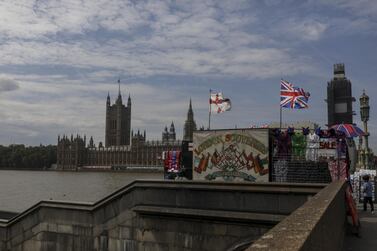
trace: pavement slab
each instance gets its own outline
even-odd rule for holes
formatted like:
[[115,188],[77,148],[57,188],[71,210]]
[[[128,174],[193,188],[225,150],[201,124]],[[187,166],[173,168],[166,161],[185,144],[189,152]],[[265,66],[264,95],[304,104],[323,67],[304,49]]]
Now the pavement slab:
[[[348,234],[345,237],[345,243],[344,241],[343,251],[377,251],[377,212],[371,213],[369,205],[368,206],[368,211],[363,211],[359,204],[358,210],[360,219],[361,228],[360,226],[360,232],[359,236]],[[375,208],[377,206],[375,203]]]

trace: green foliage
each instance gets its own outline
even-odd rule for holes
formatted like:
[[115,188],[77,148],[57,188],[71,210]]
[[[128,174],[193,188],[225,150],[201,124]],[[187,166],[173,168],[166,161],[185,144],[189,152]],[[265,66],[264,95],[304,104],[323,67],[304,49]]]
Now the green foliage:
[[32,169],[43,169],[50,168],[52,164],[56,163],[57,154],[57,150],[56,146],[51,145],[45,146],[42,145],[38,146],[32,146],[26,147],[23,145],[14,145],[4,146],[0,145],[0,169],[3,168]]

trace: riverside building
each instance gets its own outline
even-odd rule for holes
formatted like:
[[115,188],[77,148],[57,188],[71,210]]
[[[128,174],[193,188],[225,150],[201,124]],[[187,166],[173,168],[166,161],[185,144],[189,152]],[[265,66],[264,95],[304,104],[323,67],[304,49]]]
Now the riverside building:
[[[163,165],[162,154],[165,151],[180,151],[182,148],[182,141],[176,139],[175,124],[171,122],[170,129],[166,126],[162,134],[161,140],[153,141],[146,140],[146,131],[140,132],[141,131],[133,132],[131,129],[131,97],[129,96],[127,101],[127,105],[123,105],[120,89],[115,104],[111,104],[110,96],[108,93],[106,104],[106,114],[105,145],[100,142],[96,147],[92,136],[87,143],[86,136],[75,135],[58,137],[57,152],[57,169],[77,169],[83,167],[87,168],[118,169],[130,167],[155,167]],[[184,128],[184,140],[192,140],[193,131],[197,129],[192,108],[191,99]]]

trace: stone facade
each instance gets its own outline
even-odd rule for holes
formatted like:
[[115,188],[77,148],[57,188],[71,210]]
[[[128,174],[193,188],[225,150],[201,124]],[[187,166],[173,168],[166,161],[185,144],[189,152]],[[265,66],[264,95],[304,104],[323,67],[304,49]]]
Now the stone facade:
[[[57,152],[57,169],[76,169],[82,167],[97,167],[116,168],[135,167],[139,166],[146,167],[154,167],[163,165],[162,152],[182,149],[182,141],[176,139],[176,135],[174,123],[172,122],[169,131],[166,125],[162,135],[162,140],[158,141],[146,141],[146,130],[142,133],[139,131],[135,133],[131,130],[131,97],[128,98],[127,106],[123,105],[120,90],[115,104],[111,105],[110,95],[107,96],[106,109],[106,118],[105,147],[101,142],[96,146],[91,136],[88,145],[86,142],[86,136],[82,137],[78,135],[69,137],[64,135],[62,138],[58,137]],[[192,134],[196,127],[193,115],[191,100],[190,99],[189,109],[184,129],[184,140],[192,140]]]
[[106,108],[106,118],[105,145],[106,147],[113,146],[117,146],[130,145],[131,118],[131,99],[129,95],[127,105],[126,107],[122,102],[122,97],[120,91],[119,91],[117,100],[116,100],[115,104],[111,105],[109,93],[107,97]]
[[[59,168],[64,169],[74,169],[80,166],[83,166],[87,161],[86,137],[82,138],[82,137],[78,135],[74,138],[72,134],[70,138],[64,135],[62,138],[58,137],[57,152],[57,164]],[[91,141],[93,140],[91,137]]]

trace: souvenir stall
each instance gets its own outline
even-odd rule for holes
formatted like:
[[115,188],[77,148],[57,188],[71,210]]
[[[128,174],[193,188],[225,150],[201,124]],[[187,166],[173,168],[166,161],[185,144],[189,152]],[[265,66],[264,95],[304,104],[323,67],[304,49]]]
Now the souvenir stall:
[[273,139],[272,170],[271,181],[276,182],[288,182],[311,183],[328,183],[332,181],[328,167],[328,158],[335,156],[335,155],[331,148],[334,148],[334,142],[324,137],[325,134],[319,129],[315,131],[310,131],[309,128],[303,128],[299,130],[293,128],[289,128],[286,130],[272,129]]
[[[352,196],[353,192],[350,180],[350,161],[348,149],[349,142],[352,142],[352,138],[363,135],[362,130],[353,125],[336,125],[326,130],[317,129],[313,131],[303,127],[301,131],[297,131],[293,128],[289,128],[284,131],[277,129],[273,130],[274,140],[274,147],[272,171],[272,181],[279,182],[297,182],[326,183],[338,180],[346,180],[349,185],[346,190],[346,199],[348,207],[348,212],[352,219],[353,226],[358,227],[359,223],[356,206]],[[358,182],[355,187],[360,187],[360,182],[355,180],[360,180],[360,176],[354,176],[354,182]]]
[[362,131],[355,126],[349,127],[343,127],[337,125],[326,130],[319,128],[315,130],[309,130],[309,128],[303,128],[299,130],[293,128],[289,128],[285,130],[275,129],[272,130],[273,138],[272,177],[271,181],[282,182],[299,182],[322,183],[326,183],[343,178],[349,177],[350,161],[348,149],[353,142],[353,138],[362,135]]

